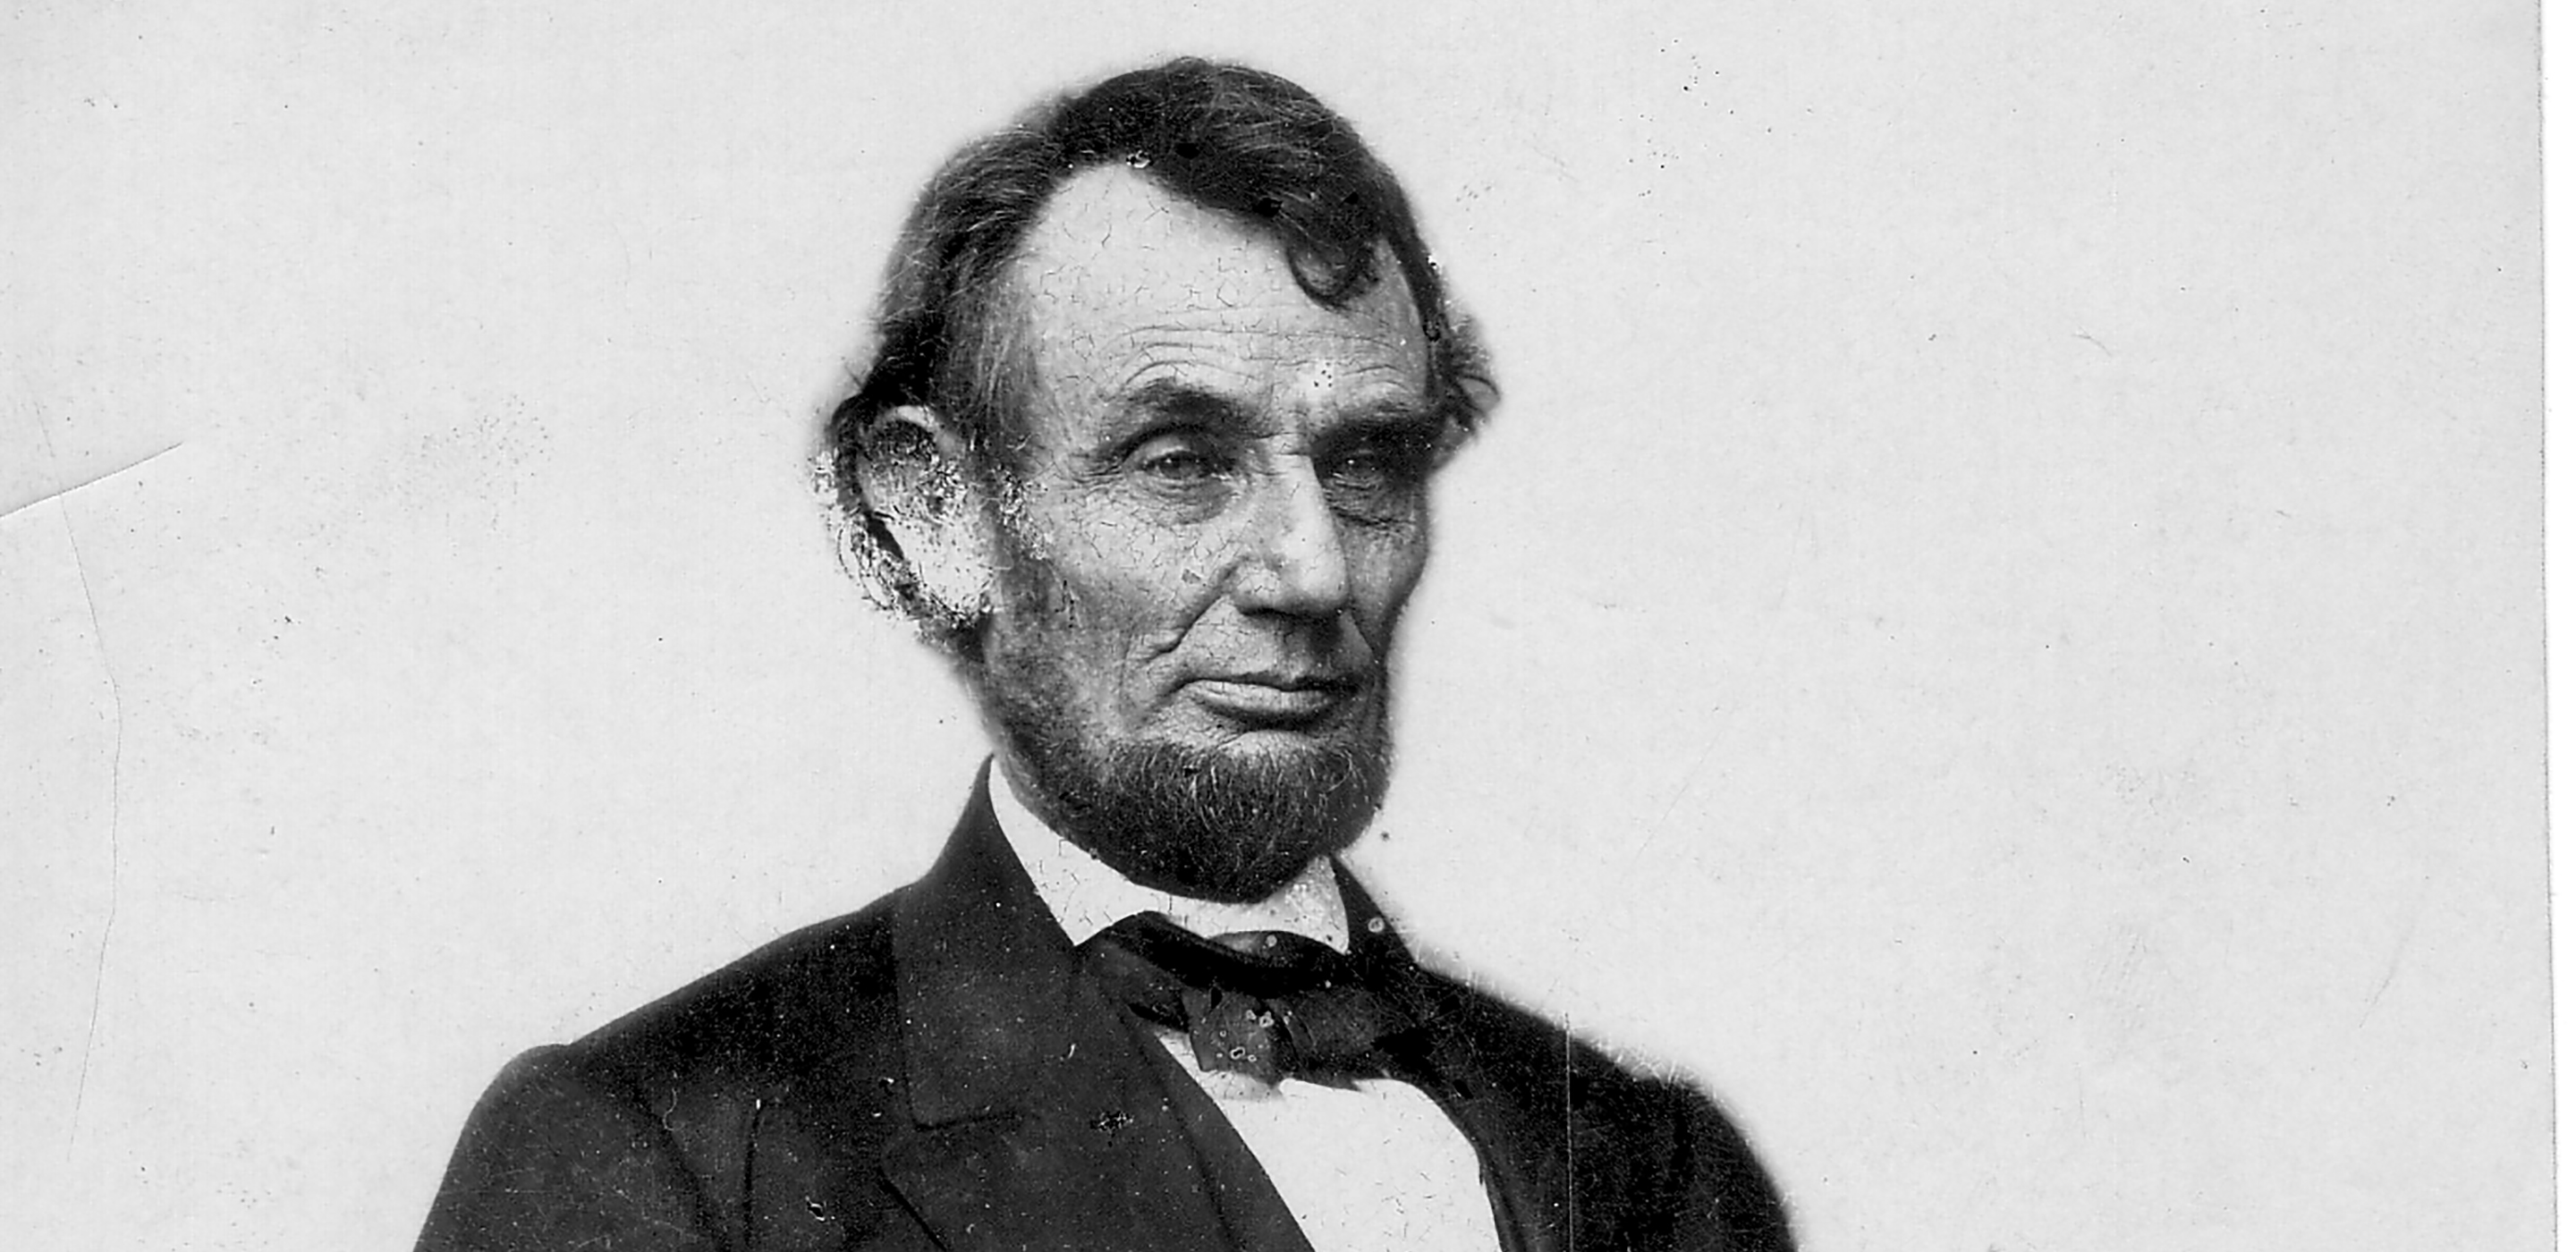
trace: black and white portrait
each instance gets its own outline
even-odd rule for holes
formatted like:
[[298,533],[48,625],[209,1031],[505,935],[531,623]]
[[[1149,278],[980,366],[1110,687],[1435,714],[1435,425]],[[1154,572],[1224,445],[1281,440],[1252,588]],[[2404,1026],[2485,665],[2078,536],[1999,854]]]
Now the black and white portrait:
[[2330,6],[1759,5],[1702,9],[1121,5],[34,9],[0,21],[0,806],[4,1209],[13,1244],[41,1248],[2047,1248],[2543,1247],[2551,1234],[2552,1090],[2541,604],[2539,109],[2532,7],[2388,1]]

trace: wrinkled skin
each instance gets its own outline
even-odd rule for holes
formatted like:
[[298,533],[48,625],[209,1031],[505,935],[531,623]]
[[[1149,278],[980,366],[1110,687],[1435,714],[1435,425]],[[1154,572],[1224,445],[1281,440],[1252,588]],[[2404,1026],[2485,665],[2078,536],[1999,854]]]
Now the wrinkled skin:
[[1303,292],[1280,245],[1267,235],[1171,196],[1135,172],[1115,165],[1075,176],[1048,205],[1016,264],[1027,391],[1019,493],[990,535],[994,594],[978,685],[1001,746],[1000,765],[1049,822],[1133,879],[1206,897],[1254,899],[1357,836],[1384,792],[1389,648],[1429,550],[1428,482],[1445,433],[1427,401],[1428,357],[1408,289],[1395,269],[1336,309]]

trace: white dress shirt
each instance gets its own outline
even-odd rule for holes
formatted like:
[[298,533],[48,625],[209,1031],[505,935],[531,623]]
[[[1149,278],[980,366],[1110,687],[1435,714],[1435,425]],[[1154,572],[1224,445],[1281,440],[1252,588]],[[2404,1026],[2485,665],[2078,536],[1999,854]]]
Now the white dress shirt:
[[[1408,1082],[1362,1079],[1352,1091],[1290,1077],[1275,1085],[1245,1074],[1199,1071],[1185,1035],[1161,1030],[1164,1046],[1208,1094],[1252,1152],[1316,1252],[1498,1252],[1498,1233],[1472,1145],[1431,1099]],[[998,768],[990,796],[1002,832],[1068,939],[1076,946],[1130,914],[1157,911],[1203,937],[1252,930],[1288,930],[1347,953],[1350,923],[1329,861],[1317,858],[1297,879],[1267,899],[1244,904],[1205,901],[1139,886],[1057,834],[1027,808]]]

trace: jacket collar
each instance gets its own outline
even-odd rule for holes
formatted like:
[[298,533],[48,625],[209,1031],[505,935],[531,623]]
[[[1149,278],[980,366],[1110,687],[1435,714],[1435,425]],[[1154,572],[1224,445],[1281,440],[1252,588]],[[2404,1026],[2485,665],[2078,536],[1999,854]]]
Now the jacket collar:
[[927,875],[905,893],[893,919],[897,983],[914,1115],[923,1126],[1007,1113],[1049,1090],[1070,1050],[1078,1061],[1081,1037],[1106,1033],[1078,975],[1075,955],[999,833],[988,793],[989,775],[981,775],[946,849]]

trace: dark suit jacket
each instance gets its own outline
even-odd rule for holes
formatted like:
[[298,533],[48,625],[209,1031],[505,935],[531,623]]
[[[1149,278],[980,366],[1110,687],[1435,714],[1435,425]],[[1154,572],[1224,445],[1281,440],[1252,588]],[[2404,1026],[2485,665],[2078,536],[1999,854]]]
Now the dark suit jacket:
[[[420,1240],[423,1251],[531,1249],[1253,1249],[1310,1252],[1282,1200],[1211,1100],[1156,1041],[1088,978],[1000,834],[981,784],[941,859],[923,879],[852,915],[800,931],[574,1044],[538,1049],[511,1063],[472,1112]],[[1435,1021],[1433,1053],[1455,1085],[1444,1104],[1478,1149],[1506,1250],[1788,1249],[1783,1206],[1739,1133],[1698,1093],[1631,1074],[1554,1027],[1454,981],[1404,964]],[[1346,878],[1355,920],[1377,915]],[[1355,925],[1354,943],[1396,943]]]

